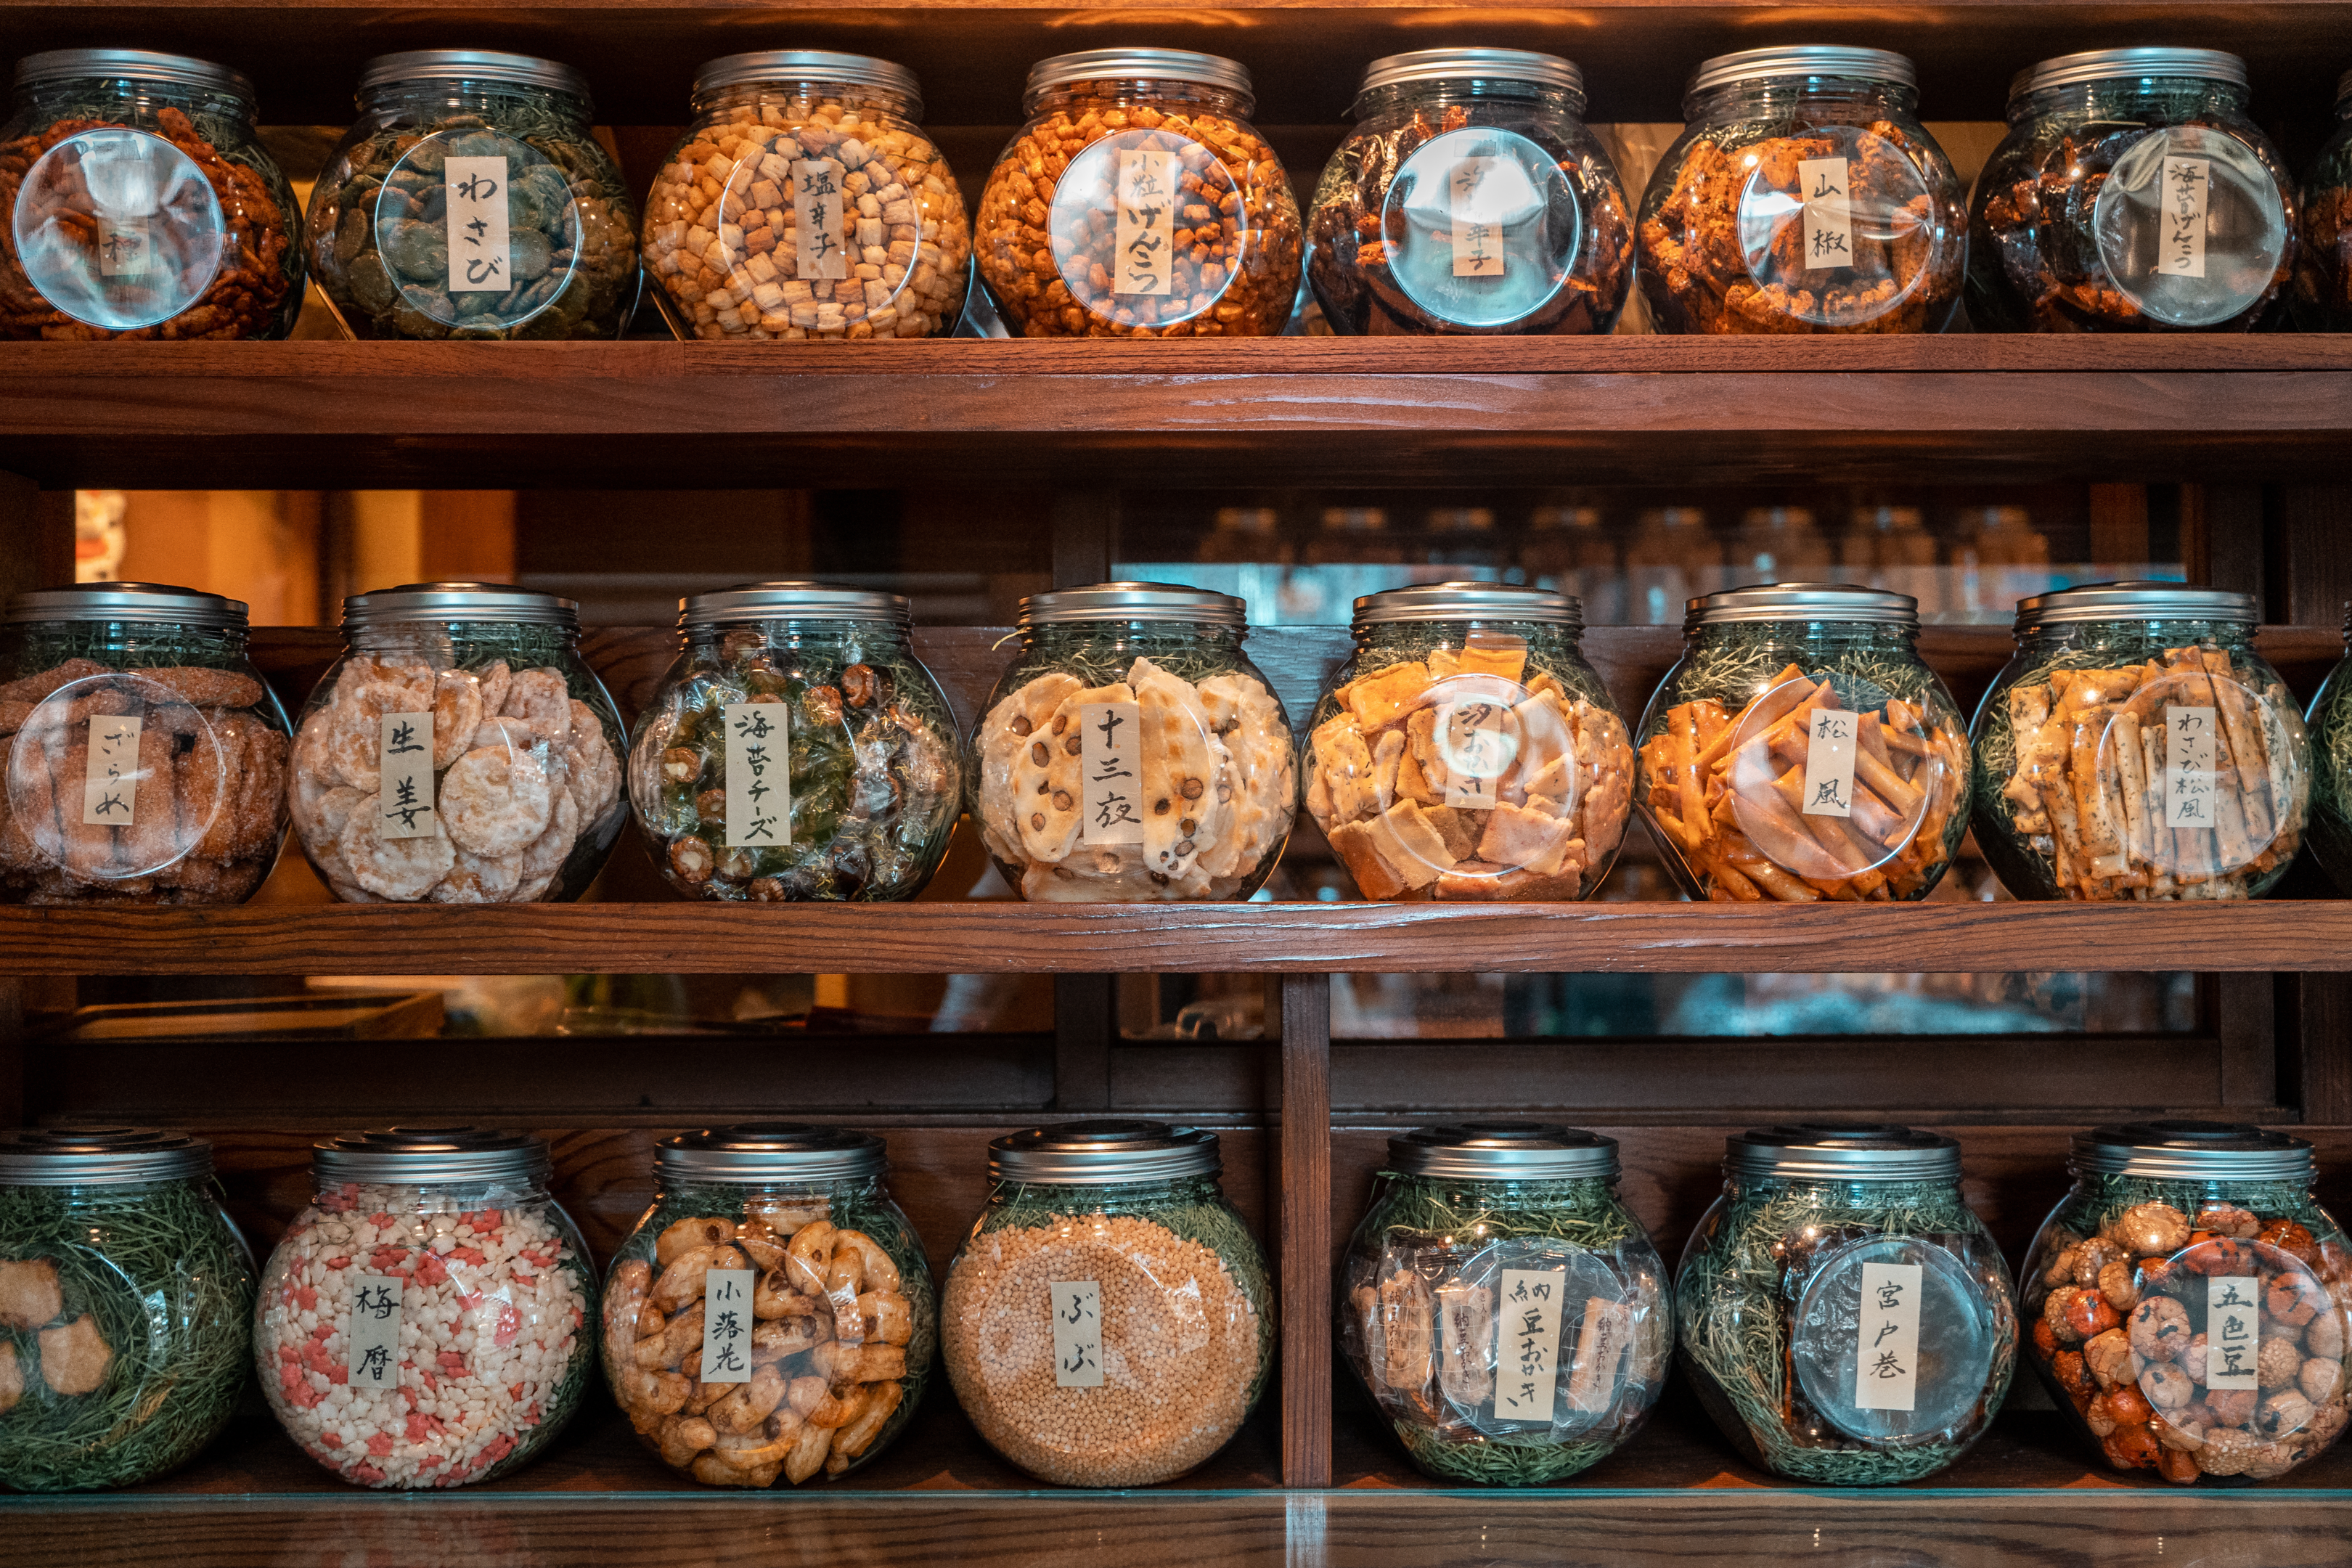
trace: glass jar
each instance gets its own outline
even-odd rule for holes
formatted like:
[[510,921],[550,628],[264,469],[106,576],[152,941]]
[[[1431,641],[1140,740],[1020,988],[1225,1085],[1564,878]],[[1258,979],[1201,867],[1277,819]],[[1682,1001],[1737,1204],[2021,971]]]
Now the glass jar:
[[2308,1142],[2247,1124],[2153,1121],[2076,1135],[2068,1168],[2075,1183],[2036,1237],[2024,1271],[2023,1312],[2031,1326],[2029,1360],[2072,1426],[2117,1470],[2154,1469],[2176,1484],[2235,1484],[2281,1476],[2327,1449],[2345,1429],[2347,1309],[2352,1308],[2352,1258],[2338,1224],[2314,1200],[2315,1160]]
[[1387,590],[1355,601],[1354,650],[1319,701],[1304,756],[1306,808],[1367,899],[1576,900],[1595,890],[1614,859],[1629,814],[1633,759],[1625,727],[1600,678],[1580,656],[1581,612],[1576,600],[1554,592],[1502,584],[1463,582]]
[[534,1136],[467,1128],[396,1128],[334,1139],[313,1146],[313,1200],[297,1215],[265,1267],[255,1322],[254,1358],[272,1412],[303,1451],[344,1479],[376,1489],[448,1488],[489,1479],[528,1463],[573,1415],[591,1373],[595,1282],[584,1240],[547,1191],[551,1167],[547,1142]]
[[2335,110],[2339,124],[2315,160],[2303,184],[2303,230],[2290,300],[2296,324],[2307,331],[2352,331],[2352,71],[2347,71],[2337,85]]
[[219,1205],[209,1144],[180,1133],[141,1129],[72,1131],[28,1129],[0,1131],[0,1486],[37,1493],[131,1486],[178,1468],[212,1441],[229,1422],[247,1386],[256,1270],[250,1249]]
[[1942,878],[1967,831],[1969,773],[1964,727],[1947,687],[1918,656],[1916,602],[1907,595],[1846,585],[1781,584],[1729,590],[1689,601],[1683,658],[1668,671],[1642,721],[1637,798],[1675,880],[1689,896],[1720,901],[1910,900],[1926,898]]
[[247,605],[184,588],[120,581],[14,595],[0,634],[0,903],[237,904],[251,896],[274,864],[285,833],[289,724],[281,707],[247,655]]
[[681,1134],[657,1144],[656,1200],[615,1253],[604,1296],[604,1363],[608,1381],[640,1438],[671,1466],[711,1485],[754,1487],[835,1477],[870,1462],[892,1443],[919,1405],[937,1342],[937,1303],[919,1238],[884,1185],[886,1142],[872,1133],[766,1121]]
[[588,83],[577,70],[547,59],[479,50],[441,49],[379,56],[366,63],[356,99],[360,116],[330,158],[311,194],[308,226],[316,279],[344,330],[356,339],[614,340],[626,330],[640,292],[634,207],[616,163],[593,136]]
[[1317,300],[1337,332],[1350,334],[1577,334],[1612,331],[1632,286],[1633,242],[1628,205],[1617,171],[1582,120],[1586,96],[1580,68],[1560,58],[1517,49],[1423,49],[1377,60],[1367,69],[1352,110],[1356,128],[1328,162],[1312,202],[1307,273]]
[[1299,282],[1302,228],[1287,177],[1276,153],[1247,121],[1255,104],[1247,68],[1230,59],[1184,50],[1122,47],[1055,56],[1032,67],[1024,100],[1027,120],[992,170],[981,200],[974,240],[980,275],[1014,336],[1263,336],[1281,334],[1292,315]]
[[1986,1431],[2008,1391],[2019,1331],[2011,1278],[1996,1245],[1962,1197],[1959,1146],[1948,1138],[1904,1127],[1811,1124],[1756,1129],[1727,1140],[1724,1191],[1688,1241],[1675,1284],[1680,1360],[1714,1422],[1749,1463],[1790,1479],[1850,1487],[1916,1480],[1950,1466]]
[[1968,296],[1971,321],[1980,331],[2253,331],[2293,272],[2297,223],[2295,184],[2269,140],[2249,116],[2246,65],[2237,56],[2208,49],[2122,48],[2065,56],[2038,63],[2011,82],[2007,132],[1978,178],[1971,217]]
[[1973,726],[1977,845],[2006,889],[2018,899],[2134,900],[2240,899],[2260,896],[2282,878],[2300,845],[2311,795],[2311,749],[2292,694],[2252,645],[2258,616],[2253,596],[2164,583],[2110,583],[2067,589],[2020,600],[2015,626],[2017,651],[1986,694]]
[[630,794],[650,855],[673,886],[690,896],[739,900],[892,900],[914,897],[937,870],[962,807],[961,742],[944,693],[908,645],[912,606],[902,597],[801,582],[753,584],[680,601],[681,653],[640,715],[630,757]]
[[1965,193],[1949,161],[1916,116],[1916,72],[1910,59],[1875,48],[1801,47],[1753,49],[1707,59],[1694,75],[1684,98],[1685,130],[1658,163],[1643,198],[1639,230],[1640,278],[1655,331],[1673,333],[1937,332],[1947,329],[1958,305],[1966,234]]
[[0,226],[0,337],[18,341],[280,339],[289,334],[302,303],[304,269],[292,187],[260,141],[252,84],[228,68],[181,56],[134,50],[76,48],[32,55],[17,61],[11,113],[0,137],[0,206],[13,220]]
[[2352,888],[2352,702],[2346,700],[2352,689],[2352,600],[2345,605],[2344,637],[2347,654],[2331,671],[2312,701],[2306,716],[2311,762],[2309,828],[2312,851],[2341,891]]
[[1244,601],[1189,586],[1120,582],[1026,596],[1020,603],[1021,655],[997,683],[971,741],[971,811],[1004,880],[1030,901],[1119,902],[1246,899],[1261,886],[1280,855],[1296,811],[1292,739],[1284,708],[1244,651]]
[[922,103],[916,78],[903,67],[866,56],[817,51],[772,51],[729,56],[704,65],[694,86],[693,122],[669,156],[647,197],[643,264],[660,287],[656,297],[678,336],[711,340],[917,338],[951,333],[960,320],[970,276],[971,228],[959,188],[941,152],[919,129]]
[[1420,1469],[1437,1479],[1516,1486],[1544,1484],[1583,1471],[1635,1436],[1664,1389],[1673,1342],[1673,1310],[1663,1264],[1646,1232],[1614,1190],[1621,1171],[1616,1141],[1570,1128],[1524,1122],[1475,1122],[1429,1128],[1389,1140],[1389,1157],[1341,1265],[1339,1346]]
[[1145,1486],[1186,1474],[1225,1447],[1255,1406],[1267,1379],[1276,1343],[1274,1287],[1258,1243],[1222,1193],[1216,1135],[1148,1121],[1088,1121],[1024,1131],[989,1144],[990,1201],[950,1264],[940,1305],[943,1358],[959,1403],[985,1442],[1028,1474],[1055,1484],[1097,1488]]
[[545,594],[475,583],[425,583],[346,598],[342,623],[348,647],[311,692],[294,742],[290,814],[306,855],[335,897],[344,901],[526,902],[575,900],[596,876],[626,819],[620,759],[627,745],[612,698],[579,653],[577,604]]

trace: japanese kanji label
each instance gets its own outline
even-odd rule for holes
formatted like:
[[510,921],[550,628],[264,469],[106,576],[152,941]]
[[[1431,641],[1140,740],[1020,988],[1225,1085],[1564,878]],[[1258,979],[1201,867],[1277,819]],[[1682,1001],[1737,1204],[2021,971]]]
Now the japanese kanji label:
[[2200,278],[2206,277],[2205,256],[2210,163],[2204,159],[2167,157],[2162,163],[2158,254],[2154,270],[2158,275]]
[[399,1386],[402,1279],[393,1276],[362,1275],[356,1280],[347,1342],[347,1372],[350,1385],[355,1389],[389,1390]]
[[139,775],[138,757],[143,720],[137,716],[93,716],[89,720],[89,742],[81,823],[86,826],[129,826],[134,820],[135,795]]
[[426,712],[383,714],[381,721],[377,836],[384,840],[437,837],[440,831],[436,805],[433,763],[433,714]]
[[1804,778],[1802,812],[1806,815],[1843,817],[1852,816],[1856,740],[1860,720],[1854,712],[1818,708],[1809,715],[1807,760]]
[[849,276],[850,267],[845,240],[845,166],[834,159],[795,160],[792,171],[796,234],[796,277],[801,279],[844,279]]
[[1049,1282],[1055,1383],[1058,1387],[1091,1388],[1103,1386],[1101,1309],[1098,1283],[1091,1281]]
[[775,702],[725,704],[725,843],[730,848],[790,845],[789,733],[786,704]]
[[2258,1389],[2257,1363],[2260,1342],[2258,1306],[2261,1300],[2261,1282],[2252,1276],[2209,1277],[2206,1326],[2206,1387],[2214,1391]]
[[2166,706],[2167,751],[2164,781],[2167,827],[2195,828],[2214,826],[2216,710],[2213,707]]
[[1912,1411],[1916,1406],[1920,1303],[1923,1289],[1923,1269],[1918,1264],[1862,1263],[1854,1403],[1858,1409]]
[[1633,1331],[1632,1310],[1624,1301],[1591,1296],[1587,1302],[1571,1367],[1569,1394],[1571,1405],[1584,1414],[1598,1415],[1607,1412],[1615,1390],[1618,1369],[1630,1344]]
[[1846,268],[1853,264],[1848,160],[1842,158],[1801,160],[1799,169],[1803,216],[1803,240],[1806,271]]
[[446,243],[450,292],[507,292],[512,286],[508,195],[509,160],[502,156],[450,156],[445,159]]
[[150,271],[152,246],[145,217],[117,218],[102,213],[98,216],[98,249],[100,277],[137,277]]
[[1132,702],[1080,704],[1082,841],[1092,845],[1140,844],[1144,841],[1139,762],[1139,706]]
[[1560,1299],[1565,1292],[1566,1270],[1500,1270],[1500,1308],[1496,1317],[1497,1337],[1495,1412],[1497,1419],[1549,1422],[1552,1419],[1562,1321]]
[[1440,750],[1446,770],[1444,805],[1450,808],[1491,809],[1497,804],[1497,784],[1517,758],[1518,745],[1508,706],[1499,700],[1465,699],[1447,704],[1441,713]]
[[700,1365],[700,1381],[709,1384],[738,1384],[750,1381],[752,1370],[750,1361],[754,1269],[711,1269],[707,1272],[704,1300],[704,1331]]
[[1112,283],[1114,295],[1169,295],[1173,284],[1172,248],[1177,187],[1174,176],[1175,158],[1171,151],[1122,150],[1118,154],[1115,196],[1115,273]]
[[1476,221],[1478,186],[1500,159],[1484,156],[1461,159],[1449,171],[1449,209],[1452,218],[1453,276],[1457,277],[1502,277],[1506,268],[1502,230],[1496,224]]

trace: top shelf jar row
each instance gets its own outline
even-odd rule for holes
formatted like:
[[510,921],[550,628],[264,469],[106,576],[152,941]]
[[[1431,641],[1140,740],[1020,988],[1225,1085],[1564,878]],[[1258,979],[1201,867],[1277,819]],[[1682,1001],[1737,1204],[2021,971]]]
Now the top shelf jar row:
[[1701,62],[1683,100],[1687,123],[1635,205],[1584,118],[1583,75],[1563,58],[1505,48],[1429,48],[1370,62],[1343,141],[1302,213],[1285,167],[1256,129],[1249,69],[1215,55],[1154,47],[1057,55],[1031,68],[1018,129],[968,215],[907,68],[866,55],[793,50],[728,56],[701,69],[688,126],[639,209],[593,132],[587,79],[553,60],[466,49],[380,56],[362,69],[353,124],[298,214],[292,188],[260,142],[251,84],[229,68],[179,56],[108,49],[61,50],[21,59],[0,156],[0,337],[18,339],[273,339],[290,332],[310,279],[353,338],[607,340],[625,331],[646,287],[675,333],[711,341],[922,339],[957,331],[973,271],[1015,336],[1275,336],[1313,302],[1341,334],[1566,334],[1612,331],[1639,279],[1654,325],[1665,333],[1936,332],[1956,325],[1964,295],[1977,328],[2017,331],[2352,330],[2352,124],[2336,132],[2299,186],[2251,115],[2244,62],[2210,48],[2121,48],[2043,59],[2011,83],[2008,132],[1969,194],[1918,116],[1913,63],[1885,49],[1810,46],[1750,49]]

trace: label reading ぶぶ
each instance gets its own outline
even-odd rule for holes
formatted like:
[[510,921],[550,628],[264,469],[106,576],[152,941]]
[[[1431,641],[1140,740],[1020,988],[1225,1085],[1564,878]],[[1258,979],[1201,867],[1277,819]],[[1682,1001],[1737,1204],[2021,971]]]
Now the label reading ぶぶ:
[[394,1276],[362,1275],[356,1280],[347,1342],[347,1372],[350,1386],[373,1390],[394,1389],[399,1385],[400,1336],[403,1280]]
[[1142,844],[1144,826],[1139,808],[1139,705],[1132,702],[1080,704],[1081,840],[1093,845]]
[[845,167],[837,159],[795,160],[792,171],[796,234],[795,276],[802,279],[845,279],[850,275],[845,241]]
[[1806,271],[1830,270],[1851,267],[1855,261],[1851,232],[1852,225],[1848,159],[1841,158],[1801,160],[1799,167],[1803,218],[1803,243]]
[[1484,156],[1461,159],[1449,171],[1449,209],[1452,218],[1453,276],[1461,277],[1502,277],[1506,271],[1503,237],[1499,225],[1479,221],[1478,190],[1482,182],[1501,160]]
[[1859,719],[1854,712],[1818,708],[1810,715],[1802,810],[1808,816],[1851,817],[1853,805],[1853,784]]
[[1055,1383],[1058,1387],[1091,1388],[1103,1386],[1101,1306],[1098,1283],[1093,1281],[1049,1282]]
[[93,716],[89,720],[89,758],[81,823],[86,826],[130,826],[134,818],[142,718],[135,716]]
[[377,829],[379,838],[402,839],[439,836],[433,769],[433,715],[429,712],[389,713],[382,715],[379,760],[380,807]]
[[2164,786],[2167,827],[2195,828],[2214,826],[2216,718],[2216,710],[2209,706],[2167,706],[2164,711],[2167,735]]
[[739,1384],[750,1381],[752,1370],[749,1360],[755,1270],[747,1269],[713,1269],[707,1271],[704,1298],[704,1331],[700,1364],[700,1380],[712,1384]]
[[790,845],[789,730],[786,706],[780,702],[725,704],[725,842],[730,848]]
[[1916,1408],[1922,1272],[1919,1264],[1863,1263],[1853,1404],[1858,1409],[1910,1411]]
[[2158,275],[2201,278],[2206,276],[2205,258],[2209,195],[2210,184],[2210,161],[2202,158],[2167,158],[2162,161],[2158,255],[2154,270]]
[[507,292],[512,286],[508,193],[509,162],[505,156],[446,156],[445,163],[448,292]]
[[1115,201],[1115,275],[1111,283],[1114,295],[1162,296],[1173,291],[1172,249],[1176,191],[1173,153],[1163,150],[1120,150],[1118,154]]
[[1553,1414],[1566,1270],[1500,1270],[1501,1306],[1495,1404],[1496,1415],[1500,1419],[1549,1422]]
[[2206,1387],[2214,1390],[2254,1390],[2259,1387],[2257,1359],[2261,1342],[2259,1330],[2260,1281],[2250,1276],[2209,1277],[2206,1329]]

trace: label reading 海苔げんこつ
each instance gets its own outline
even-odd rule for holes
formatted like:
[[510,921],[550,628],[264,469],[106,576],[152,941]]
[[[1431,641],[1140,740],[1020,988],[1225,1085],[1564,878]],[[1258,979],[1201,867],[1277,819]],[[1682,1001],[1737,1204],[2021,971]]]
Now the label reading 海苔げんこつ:
[[1080,706],[1081,820],[1080,838],[1092,845],[1137,844],[1144,843],[1144,823],[1140,814],[1139,756],[1139,705],[1133,702],[1086,703]]
[[347,1375],[351,1387],[377,1391],[399,1387],[401,1353],[400,1338],[403,1280],[396,1276],[362,1275],[355,1280],[351,1321],[347,1338]]
[[1859,1409],[1910,1411],[1916,1408],[1922,1276],[1920,1265],[1863,1262],[1853,1405]]
[[1828,270],[1852,267],[1854,258],[1851,231],[1852,223],[1848,159],[1832,157],[1801,161],[1799,164],[1805,263],[1807,271]]
[[755,1270],[712,1268],[706,1273],[704,1294],[704,1327],[699,1375],[704,1384],[740,1384],[750,1380],[752,1371],[750,1359]]
[[1461,159],[1448,171],[1449,209],[1452,219],[1453,275],[1456,277],[1502,277],[1506,269],[1504,243],[1500,225],[1482,219],[1478,194],[1482,184],[1500,160],[1484,155]]
[[2158,275],[2200,278],[2206,276],[2206,246],[2210,167],[2209,159],[2166,157],[2162,162],[2158,256],[2154,270]]
[[825,158],[796,160],[792,166],[796,244],[795,272],[798,279],[845,279],[850,274],[845,238],[845,169],[838,160]]
[[2220,1391],[2258,1389],[2258,1352],[2261,1347],[2259,1315],[2260,1281],[2249,1276],[2209,1277],[2206,1325],[2206,1388]]
[[1829,709],[1816,709],[1809,715],[1807,760],[1803,782],[1802,813],[1811,816],[1851,817],[1859,717],[1853,712]]
[[789,728],[786,705],[780,701],[725,704],[725,843],[730,848],[790,845]]
[[1173,290],[1174,153],[1164,150],[1122,149],[1118,153],[1115,194],[1115,271],[1111,290],[1118,295],[1163,296]]
[[1102,1329],[1099,1286],[1096,1281],[1049,1282],[1055,1383],[1058,1387],[1090,1388],[1103,1386]]
[[448,292],[507,292],[513,285],[508,193],[509,162],[505,156],[451,156],[445,159]]
[[2167,737],[2164,782],[2166,826],[2175,828],[2197,828],[2215,826],[2214,795],[2215,792],[2216,710],[2210,706],[2168,706],[2164,709]]
[[1523,1270],[1501,1269],[1498,1281],[1501,1297],[1495,1409],[1499,1419],[1550,1422],[1553,1414],[1566,1270]]
[[85,826],[127,826],[133,823],[139,774],[138,756],[143,720],[139,716],[92,716],[89,721],[89,740],[81,824]]
[[378,837],[388,840],[439,836],[433,767],[433,715],[429,712],[383,714],[380,735]]

